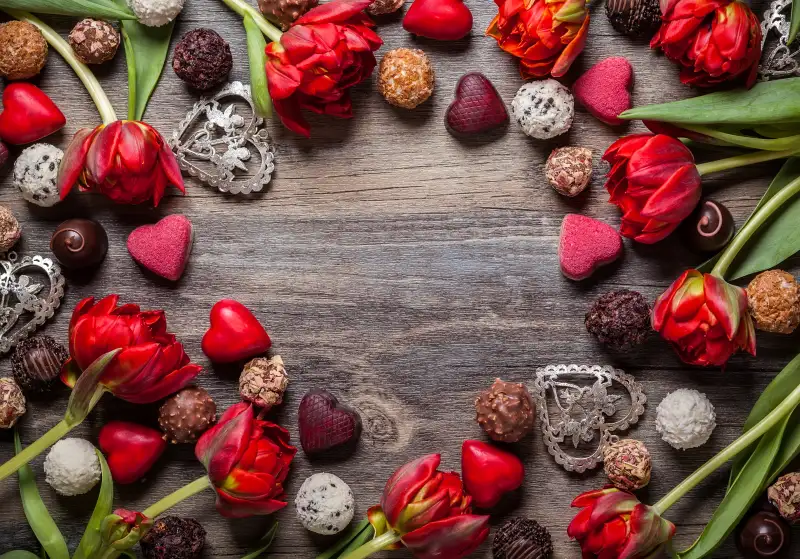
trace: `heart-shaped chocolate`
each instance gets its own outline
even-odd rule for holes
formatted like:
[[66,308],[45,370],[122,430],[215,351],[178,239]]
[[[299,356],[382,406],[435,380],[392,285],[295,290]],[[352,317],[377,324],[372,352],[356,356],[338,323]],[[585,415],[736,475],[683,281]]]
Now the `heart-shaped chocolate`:
[[164,451],[167,445],[159,431],[134,423],[122,421],[112,421],[104,426],[100,431],[98,445],[105,456],[114,481],[120,484],[130,484],[140,479],[148,472]]
[[66,126],[66,119],[64,115],[47,94],[33,84],[22,82],[7,85],[3,94],[3,103],[4,109],[0,115],[0,139],[10,144],[18,145],[32,143],[42,139]]
[[520,459],[515,455],[484,442],[475,440],[465,440],[462,446],[462,476],[465,490],[473,499],[473,503],[480,508],[490,508],[496,505],[505,493],[518,489],[522,484],[524,477],[524,468]]
[[480,73],[472,72],[461,77],[456,87],[455,99],[448,108],[445,115],[445,125],[452,134],[466,135],[486,132],[505,125],[509,122],[509,116],[505,104],[490,80]]
[[631,108],[632,104],[630,90],[633,84],[633,69],[629,61],[623,57],[610,57],[593,66],[578,79],[573,86],[572,91],[574,96],[590,113],[603,122],[612,125],[618,125],[626,122],[618,116],[625,111]]
[[564,217],[561,229],[559,249],[559,257],[562,273],[568,278],[574,280],[580,280],[588,278],[599,267],[610,263],[621,257],[623,250],[623,244],[620,234],[610,226],[597,220],[577,214],[569,214]]
[[220,301],[213,306],[210,315],[210,326],[203,337],[201,346],[204,353],[215,363],[231,363],[244,360],[266,352],[271,346],[271,341],[267,332],[249,309],[237,301],[228,299]]
[[138,227],[129,236],[127,242],[128,251],[137,263],[154,273],[172,281],[177,281],[182,275],[188,262],[193,242],[193,229],[191,221],[183,215],[171,215],[164,218],[155,224]]
[[362,429],[362,421],[357,411],[340,403],[336,397],[328,391],[320,389],[314,389],[305,394],[300,404],[298,412],[298,421],[301,445],[305,453],[310,455],[320,453],[342,445],[355,442],[360,436]]

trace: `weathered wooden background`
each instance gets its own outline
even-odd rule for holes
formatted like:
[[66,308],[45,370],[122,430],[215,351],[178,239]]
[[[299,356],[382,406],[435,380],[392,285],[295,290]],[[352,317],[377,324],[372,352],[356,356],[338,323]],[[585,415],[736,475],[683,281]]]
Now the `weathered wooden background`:
[[[458,470],[461,441],[484,436],[474,420],[473,398],[496,377],[530,383],[537,367],[558,363],[613,364],[635,375],[645,386],[649,407],[632,435],[646,442],[654,458],[653,481],[642,497],[651,503],[738,435],[747,411],[768,382],[797,352],[798,336],[759,335],[759,358],[735,357],[725,371],[686,368],[656,336],[639,350],[621,354],[606,353],[585,331],[582,317],[593,299],[608,290],[628,286],[654,299],[684,268],[701,260],[674,238],[652,247],[627,244],[624,259],[587,282],[573,283],[560,275],[557,257],[558,228],[565,213],[580,212],[618,225],[618,211],[606,202],[599,156],[613,140],[637,127],[608,128],[578,107],[572,132],[552,142],[531,141],[514,125],[492,142],[459,142],[446,132],[442,118],[460,75],[478,69],[491,78],[508,104],[521,83],[515,62],[482,34],[496,10],[489,0],[466,0],[476,17],[472,36],[455,44],[416,39],[402,30],[399,15],[379,22],[385,51],[406,45],[428,51],[436,70],[436,92],[431,100],[411,113],[388,106],[369,81],[354,90],[354,120],[314,119],[313,140],[300,139],[273,123],[277,170],[269,191],[249,198],[225,196],[189,179],[186,197],[171,195],[157,209],[115,206],[99,196],[75,194],[54,209],[26,205],[12,185],[6,166],[0,202],[13,210],[25,227],[19,253],[49,255],[49,236],[61,220],[79,215],[99,220],[107,229],[111,245],[105,263],[93,274],[70,275],[61,311],[43,331],[64,341],[71,309],[82,297],[118,293],[123,300],[166,310],[170,326],[205,370],[199,379],[223,409],[237,400],[238,369],[211,367],[199,348],[210,308],[219,298],[234,297],[253,309],[269,330],[292,378],[286,404],[273,416],[297,437],[296,408],[307,388],[326,387],[362,410],[366,430],[356,454],[348,459],[308,460],[300,451],[287,486],[288,507],[276,515],[282,526],[270,557],[312,558],[332,540],[313,537],[296,520],[292,500],[303,480],[313,472],[331,471],[352,485],[360,517],[378,499],[386,479],[397,466],[418,455],[441,451],[444,467]],[[537,434],[515,446],[528,468],[524,488],[497,512],[493,525],[514,513],[537,519],[552,531],[558,558],[578,558],[580,549],[565,536],[573,496],[604,483],[602,471],[572,476],[556,465]],[[641,42],[615,35],[600,7],[594,9],[589,41],[569,80],[607,55],[626,55],[636,68],[635,104],[645,104],[681,98],[692,93],[678,82],[677,69]],[[132,228],[172,213],[184,213],[195,223],[196,239],[192,260],[183,279],[174,286],[142,272],[128,256],[124,242]],[[706,392],[718,411],[718,427],[706,447],[686,452],[672,450],[654,431],[655,407],[667,391],[690,386]],[[211,491],[179,505],[174,512],[197,518],[208,531],[205,557],[239,557],[263,534],[271,519],[225,520],[214,511]],[[116,505],[141,509],[203,473],[189,446],[171,447],[143,483],[117,488]],[[566,144],[589,146],[595,151],[596,172],[588,193],[574,201],[560,197],[545,182],[542,165],[552,147]],[[64,148],[75,129],[100,123],[85,90],[56,53],[52,53],[39,83],[68,115],[68,126],[54,141]],[[213,27],[230,42],[236,55],[233,78],[247,81],[245,38],[239,19],[218,0],[188,0],[175,35],[203,26]],[[778,166],[768,165],[707,180],[705,187],[729,207],[740,224],[755,204]],[[687,497],[667,515],[679,525],[678,543],[686,544],[698,535],[723,493],[726,477],[723,470]],[[169,135],[196,99],[168,68],[145,118]],[[83,498],[60,498],[43,482],[42,457],[34,463],[43,495],[73,549],[93,508],[96,491]],[[14,478],[0,483],[0,551],[37,547],[24,519]],[[93,441],[101,425],[113,417],[154,423],[157,407],[134,407],[108,397],[76,433]],[[21,426],[24,442],[32,441],[60,418],[68,396],[63,390],[58,396],[34,402]],[[120,115],[125,113],[127,87],[123,55],[98,72]],[[12,455],[11,433],[0,434],[0,460]],[[717,557],[738,556],[730,542]],[[10,373],[10,359],[4,359],[0,373]],[[488,544],[477,556],[490,557]]]

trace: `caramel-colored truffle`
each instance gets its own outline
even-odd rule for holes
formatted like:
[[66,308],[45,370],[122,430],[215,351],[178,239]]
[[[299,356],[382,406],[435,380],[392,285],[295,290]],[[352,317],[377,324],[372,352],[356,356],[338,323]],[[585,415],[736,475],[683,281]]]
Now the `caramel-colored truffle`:
[[792,524],[800,523],[800,472],[792,472],[781,477],[768,489],[768,498],[770,502],[778,511],[782,517]]
[[288,30],[294,21],[310,10],[318,5],[319,0],[258,0],[258,5],[261,12],[269,19],[279,24],[284,31]]
[[4,377],[0,379],[0,429],[9,429],[13,427],[21,416],[25,414],[26,410],[26,400],[21,389],[12,378]]
[[752,280],[747,288],[749,309],[758,329],[768,332],[787,334],[792,333],[800,323],[800,287],[792,275],[782,270],[770,270],[761,273]]
[[429,59],[423,50],[400,48],[388,52],[380,62],[377,83],[378,90],[390,104],[407,109],[413,109],[430,98],[433,92],[435,75]]
[[183,389],[165,401],[162,405],[159,412],[159,424],[164,434],[164,438],[170,442],[178,444],[195,442],[216,420],[216,404],[206,390],[199,387],[191,386]]
[[18,221],[10,210],[4,206],[0,206],[0,252],[7,252],[14,246],[21,236],[21,228]]
[[114,58],[120,45],[120,34],[113,25],[105,21],[87,18],[77,23],[69,35],[69,42],[77,57],[86,64],[102,64]]
[[505,382],[498,378],[489,389],[481,393],[475,401],[476,413],[476,420],[492,440],[504,442],[517,442],[527,435],[534,427],[535,418],[533,401],[526,387],[522,384]]
[[46,62],[48,53],[48,45],[39,29],[27,22],[14,20],[0,25],[0,75],[10,80],[21,80],[31,78],[39,74]]
[[547,180],[558,193],[570,197],[576,196],[585,190],[591,180],[592,172],[592,150],[582,147],[568,146],[554,149],[546,161],[545,172]]
[[623,439],[608,445],[604,451],[604,470],[610,481],[614,486],[624,491],[631,491],[643,488],[650,482],[652,463],[650,455],[644,443],[631,439]]
[[276,355],[270,359],[259,357],[252,360],[245,365],[239,380],[240,394],[243,399],[267,410],[282,403],[284,393],[289,383],[289,379],[281,357]]
[[402,7],[406,0],[374,0],[366,10],[370,15],[377,16],[385,15],[396,12]]

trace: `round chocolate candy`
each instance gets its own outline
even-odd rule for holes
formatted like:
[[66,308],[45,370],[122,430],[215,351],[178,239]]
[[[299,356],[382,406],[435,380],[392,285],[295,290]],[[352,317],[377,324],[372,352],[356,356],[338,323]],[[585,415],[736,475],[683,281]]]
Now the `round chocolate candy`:
[[95,221],[86,219],[71,219],[62,223],[56,230],[51,238],[50,247],[58,262],[68,269],[76,270],[94,266],[100,263],[106,255],[108,248],[108,237],[102,225]]
[[736,541],[737,548],[745,559],[777,559],[788,558],[791,545],[791,528],[780,516],[772,512],[764,511],[759,511],[743,521],[739,526]]
[[49,389],[58,377],[62,366],[69,356],[68,350],[49,336],[38,336],[24,340],[17,345],[11,359],[13,377],[23,390],[29,393],[40,393]]
[[700,252],[714,252],[718,251],[728,244],[733,237],[735,230],[735,223],[729,210],[722,204],[710,199],[703,199],[693,213],[685,222],[685,230],[686,240],[692,248]]

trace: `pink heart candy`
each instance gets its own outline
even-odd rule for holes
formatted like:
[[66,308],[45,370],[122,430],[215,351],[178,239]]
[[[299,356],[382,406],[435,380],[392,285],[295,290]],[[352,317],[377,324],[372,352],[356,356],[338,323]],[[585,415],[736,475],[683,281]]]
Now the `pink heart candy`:
[[622,255],[623,249],[622,239],[619,233],[609,225],[594,219],[576,214],[569,214],[564,217],[561,228],[559,251],[559,259],[562,272],[568,279],[579,280],[585,279],[592,275],[597,268],[615,261]]
[[626,121],[618,117],[621,113],[631,108],[632,104],[630,90],[633,84],[633,68],[627,59],[623,57],[612,57],[604,60],[595,65],[582,75],[573,85],[572,92],[574,96],[590,113],[603,122],[612,125],[619,125]]
[[188,262],[193,242],[193,227],[191,221],[183,215],[171,215],[164,218],[155,224],[138,227],[128,237],[127,246],[129,253],[138,264],[156,274],[172,281],[177,281],[182,275]]

